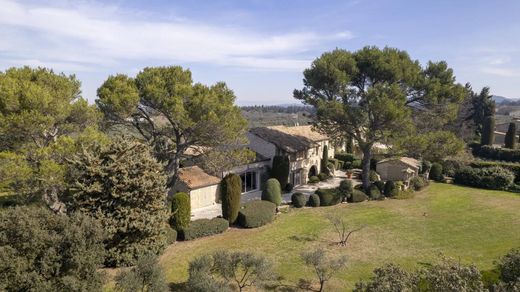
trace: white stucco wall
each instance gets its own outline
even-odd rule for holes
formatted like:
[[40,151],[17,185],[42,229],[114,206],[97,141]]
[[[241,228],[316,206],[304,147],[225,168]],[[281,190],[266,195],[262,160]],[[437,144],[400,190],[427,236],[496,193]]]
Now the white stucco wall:
[[216,204],[219,196],[219,184],[213,185],[192,190],[189,193],[191,204],[191,210],[210,206]]
[[415,169],[408,165],[397,160],[393,161],[387,161],[380,163],[376,164],[376,172],[381,176],[381,180],[403,181],[407,178],[403,171],[409,168],[415,170],[415,175],[418,175],[418,169]]

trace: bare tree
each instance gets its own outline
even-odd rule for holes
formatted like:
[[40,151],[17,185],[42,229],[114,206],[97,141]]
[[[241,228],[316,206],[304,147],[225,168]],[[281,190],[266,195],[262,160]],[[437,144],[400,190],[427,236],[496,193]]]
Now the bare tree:
[[340,246],[347,246],[347,242],[350,236],[355,232],[362,230],[365,226],[363,226],[353,229],[349,229],[345,219],[339,215],[331,215],[327,217],[328,219],[331,223],[332,224],[335,231],[338,236],[338,240],[340,240],[336,243]]
[[341,256],[334,258],[327,256],[325,251],[320,248],[309,252],[305,252],[301,254],[301,256],[307,266],[310,266],[314,271],[319,281],[320,286],[318,291],[320,292],[324,291],[325,283],[329,281],[336,273],[344,269],[346,265],[347,260],[345,256]]

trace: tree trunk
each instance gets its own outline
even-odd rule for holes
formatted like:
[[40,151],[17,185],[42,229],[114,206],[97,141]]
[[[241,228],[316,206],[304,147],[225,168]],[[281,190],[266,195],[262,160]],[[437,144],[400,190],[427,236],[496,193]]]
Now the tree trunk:
[[369,174],[370,170],[371,150],[372,146],[370,145],[364,145],[362,149],[363,154],[362,165],[362,181],[363,189],[368,193],[370,186]]

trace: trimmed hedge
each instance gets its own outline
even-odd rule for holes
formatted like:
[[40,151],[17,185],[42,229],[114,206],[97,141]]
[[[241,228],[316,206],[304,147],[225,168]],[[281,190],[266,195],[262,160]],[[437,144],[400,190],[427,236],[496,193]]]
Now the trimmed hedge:
[[362,160],[358,159],[357,159],[353,161],[351,165],[351,168],[356,169],[361,169],[362,167],[361,168],[362,162]]
[[276,209],[276,205],[268,201],[252,201],[243,205],[239,212],[238,218],[238,222],[242,227],[249,228],[254,228],[262,226],[271,222],[274,220]]
[[261,198],[262,200],[271,202],[278,206],[280,205],[282,200],[281,191],[281,186],[277,179],[275,178],[271,178],[267,180],[266,188],[262,193]]
[[174,194],[171,200],[171,210],[172,214],[170,215],[170,219],[169,221],[172,228],[178,231],[188,227],[191,219],[191,206],[190,199],[189,195],[183,192],[179,192]]
[[292,194],[291,199],[293,206],[297,208],[301,208],[305,206],[307,199],[305,195],[297,192]]
[[178,234],[176,230],[168,226],[167,226],[165,231],[166,235],[167,244],[173,244],[177,239]]
[[339,186],[338,189],[339,194],[343,197],[348,199],[351,195],[353,191],[353,184],[351,180],[346,179],[341,181]]
[[458,184],[470,186],[487,189],[506,190],[513,184],[514,180],[514,176],[512,172],[506,169],[499,167],[477,168],[466,167],[461,169],[455,174],[454,178],[454,182]]
[[385,182],[380,180],[379,181],[375,181],[374,180],[373,185],[375,185],[378,189],[382,194],[384,192],[384,188]]
[[334,166],[334,169],[338,170],[343,169],[344,162],[335,158],[329,158],[329,165],[331,162]]
[[240,176],[233,174],[227,174],[221,182],[222,213],[223,217],[228,220],[230,224],[234,224],[238,216],[238,212],[240,208],[240,200],[241,194],[242,184]]
[[397,182],[392,181],[388,181],[385,183],[384,190],[384,195],[387,197],[394,197],[398,195],[400,191],[398,184],[395,183]]
[[336,153],[334,156],[335,159],[345,162],[349,162],[352,163],[355,159],[356,161],[355,155],[350,153]]
[[368,196],[363,192],[359,190],[355,189],[354,189],[352,193],[352,195],[349,201],[349,202],[354,203],[362,202],[368,200]]
[[379,200],[384,199],[384,197],[378,187],[374,184],[373,183],[370,187],[369,195],[370,199],[375,200]]
[[313,184],[320,182],[320,179],[316,176],[311,176],[308,181],[308,183]]
[[429,178],[435,181],[439,182],[443,181],[444,177],[443,176],[443,169],[441,164],[437,163],[433,163],[429,174]]
[[330,176],[326,173],[323,172],[319,174],[318,177],[320,181],[324,181],[328,179],[329,177]]
[[187,228],[184,229],[179,232],[179,238],[183,240],[192,240],[197,238],[204,237],[225,232],[229,227],[229,223],[226,219],[222,218],[215,218],[211,219],[200,219],[192,221]]
[[486,159],[493,160],[497,160],[511,162],[516,162],[520,161],[520,149],[497,148],[487,145],[483,146],[473,145],[472,150],[473,155]]
[[415,191],[419,191],[429,185],[429,181],[425,178],[421,176],[415,176],[417,177],[413,177],[410,181],[410,187]]
[[316,194],[311,194],[309,197],[308,202],[307,200],[307,205],[311,207],[319,207],[320,205],[320,199],[318,195]]
[[502,167],[502,168],[510,170],[515,176],[515,181],[516,183],[520,183],[520,164],[518,163],[507,162],[491,161],[473,161],[468,165],[474,168],[479,168],[498,167]]
[[335,205],[341,202],[341,195],[340,195],[338,190],[334,188],[335,189],[317,189],[315,193],[319,196],[320,202],[320,206],[330,206]]

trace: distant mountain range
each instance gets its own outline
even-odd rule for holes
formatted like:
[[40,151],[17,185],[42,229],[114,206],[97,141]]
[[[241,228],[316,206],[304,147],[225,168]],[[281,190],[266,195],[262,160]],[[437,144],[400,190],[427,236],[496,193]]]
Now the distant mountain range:
[[510,98],[502,96],[494,95],[493,94],[492,99],[498,104],[513,102],[519,102],[520,100],[517,98]]

